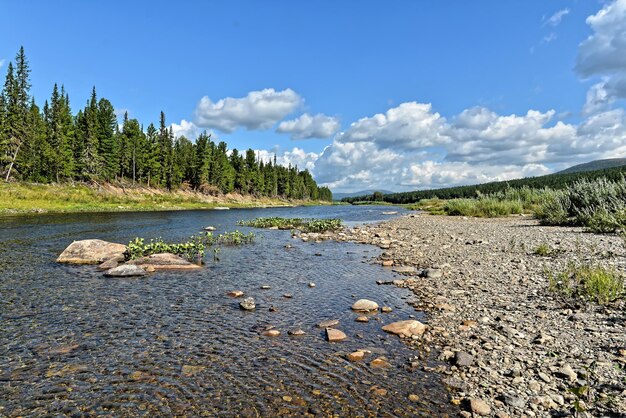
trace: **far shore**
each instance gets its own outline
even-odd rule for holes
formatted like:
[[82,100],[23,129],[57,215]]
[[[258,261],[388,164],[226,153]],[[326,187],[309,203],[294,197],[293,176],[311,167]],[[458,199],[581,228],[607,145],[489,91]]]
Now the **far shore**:
[[[419,351],[425,370],[439,373],[449,390],[449,402],[460,406],[462,416],[535,417],[572,416],[576,410],[587,411],[578,416],[626,416],[626,302],[621,299],[604,306],[580,300],[568,299],[549,290],[549,275],[561,273],[572,263],[587,263],[622,272],[626,269],[626,245],[620,236],[592,234],[575,227],[545,227],[530,217],[480,218],[438,216],[416,213],[386,221],[380,224],[350,228],[334,235],[334,239],[376,245],[385,251],[374,261],[397,271],[400,277],[392,283],[381,283],[410,289],[418,299],[412,303],[416,310],[426,312],[429,329],[421,339],[406,339],[406,343]],[[434,354],[440,363],[434,370],[427,367],[426,358]]]
[[208,195],[189,190],[170,191],[138,185],[121,186],[108,184],[98,185],[87,185],[82,183],[70,184],[0,183],[0,216],[66,213],[134,212],[174,211],[181,210],[211,210],[223,208],[235,209],[246,208],[282,207],[322,205],[330,205],[332,202],[259,197],[234,193],[223,195]]

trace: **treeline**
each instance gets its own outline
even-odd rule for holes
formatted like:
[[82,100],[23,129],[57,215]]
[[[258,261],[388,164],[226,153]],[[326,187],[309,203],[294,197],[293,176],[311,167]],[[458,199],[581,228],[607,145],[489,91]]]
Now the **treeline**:
[[332,200],[332,193],[327,187],[318,187],[308,170],[300,171],[297,167],[277,165],[275,156],[273,161],[261,161],[251,148],[242,154],[236,149],[229,150],[226,142],[215,143],[207,133],[201,134],[194,143],[183,136],[175,137],[172,128],[166,126],[165,114],[161,112],[158,127],[151,123],[146,128],[136,119],[129,119],[127,112],[120,128],[114,106],[105,98],[98,98],[95,86],[84,108],[73,115],[69,97],[63,86],[54,85],[51,96],[40,109],[30,94],[30,68],[22,46],[13,62],[8,63],[6,79],[0,95],[0,172],[6,182],[12,179],[43,183],[73,181],[97,182],[102,181],[129,181],[172,190],[182,186],[212,194],[235,192],[259,196],[280,197],[296,199]]
[[345,198],[341,201],[352,203],[360,202],[381,201],[397,204],[406,204],[419,202],[420,200],[436,198],[443,199],[475,198],[484,195],[492,195],[498,193],[503,193],[510,189],[541,189],[562,190],[581,180],[593,180],[604,178],[610,181],[620,181],[626,174],[626,166],[583,172],[556,174],[505,181],[492,182],[476,185],[454,187],[437,189],[388,194],[375,193],[371,195]]

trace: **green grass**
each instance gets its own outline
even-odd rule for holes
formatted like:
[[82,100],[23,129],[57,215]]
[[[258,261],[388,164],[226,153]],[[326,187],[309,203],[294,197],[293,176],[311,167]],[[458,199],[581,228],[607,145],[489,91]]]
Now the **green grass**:
[[547,272],[549,280],[549,289],[553,292],[562,295],[567,298],[579,299],[600,304],[608,304],[624,296],[624,276],[615,270],[589,264],[578,265],[571,262],[565,270],[557,274]]
[[48,185],[27,183],[0,183],[0,215],[28,213],[97,212],[141,211],[204,209],[218,207],[243,208],[265,206],[283,206],[297,204],[321,204],[321,202],[288,201],[279,199],[263,198],[256,198],[249,196],[234,198],[224,196],[217,198],[187,191],[176,191],[170,192],[154,188],[150,189],[139,186],[133,187],[93,186],[79,183],[75,184],[52,184]]
[[516,214],[522,214],[524,210],[523,206],[520,201],[510,200],[501,200],[490,197],[475,199],[455,199],[447,201],[443,208],[444,212],[448,215],[455,216],[461,216],[484,217],[490,218],[506,216]]

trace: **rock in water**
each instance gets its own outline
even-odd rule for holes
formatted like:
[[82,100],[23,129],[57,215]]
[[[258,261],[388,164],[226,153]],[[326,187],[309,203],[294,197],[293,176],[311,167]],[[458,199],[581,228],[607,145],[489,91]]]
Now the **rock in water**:
[[250,297],[243,299],[239,304],[239,305],[241,309],[250,311],[255,309],[256,307],[254,298]]
[[119,266],[106,271],[104,274],[107,277],[123,277],[144,276],[147,274],[145,270],[139,266],[133,265],[125,264],[120,266]]
[[231,297],[238,298],[243,296],[244,294],[244,292],[239,290],[234,290],[227,293],[227,295]]
[[384,331],[401,336],[410,337],[414,335],[420,336],[427,330],[427,326],[416,320],[405,320],[391,323],[382,327]]
[[320,328],[332,328],[338,325],[339,325],[339,320],[333,319],[328,319],[330,320],[325,320],[321,322],[317,325]]
[[217,229],[213,226],[208,226],[203,229],[206,231],[214,231]]
[[153,267],[156,270],[194,270],[202,268],[199,265],[189,262],[178,256],[170,253],[161,253],[159,254],[155,254],[129,261],[129,264],[133,264],[145,268],[149,266]]
[[125,261],[123,259],[119,260],[117,259],[119,258],[113,258],[104,262],[98,266],[98,270],[103,271],[109,270],[119,266],[119,262]]
[[377,303],[370,300],[365,299],[361,299],[357,301],[352,305],[352,310],[363,312],[375,311],[378,310],[379,306]]
[[327,340],[330,342],[337,342],[345,340],[347,338],[346,334],[339,330],[332,328],[326,328],[326,332]]
[[63,251],[56,261],[60,263],[79,264],[100,264],[107,260],[116,259],[121,261],[124,260],[124,253],[126,250],[126,246],[122,244],[112,243],[97,239],[87,239],[89,240],[74,241]]

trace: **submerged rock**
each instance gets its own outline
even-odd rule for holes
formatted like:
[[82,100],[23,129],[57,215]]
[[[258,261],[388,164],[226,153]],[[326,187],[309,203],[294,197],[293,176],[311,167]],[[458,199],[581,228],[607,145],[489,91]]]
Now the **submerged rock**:
[[201,266],[190,262],[176,255],[169,253],[162,253],[158,254],[155,254],[139,258],[128,262],[128,264],[133,264],[145,268],[149,266],[153,267],[156,270],[196,270],[201,268]]
[[227,293],[227,295],[231,297],[238,298],[243,296],[244,294],[244,292],[239,290],[234,290]]
[[375,311],[378,310],[379,306],[377,303],[370,300],[365,299],[361,299],[357,301],[352,305],[352,310],[363,312]]
[[125,264],[120,266],[119,266],[106,271],[104,274],[107,277],[131,277],[144,276],[148,273],[144,269],[138,266],[130,264]]
[[427,330],[427,326],[416,320],[405,320],[388,324],[382,327],[384,331],[401,336],[410,337],[415,335],[420,336]]
[[254,298],[250,297],[243,299],[239,304],[239,305],[241,309],[250,311],[255,309],[256,307]]
[[122,244],[113,243],[97,239],[89,239],[72,242],[59,256],[56,261],[60,263],[79,264],[99,264],[111,259],[124,260],[124,253],[126,250],[126,246]]
[[325,320],[321,322],[317,325],[320,328],[332,328],[338,325],[339,325],[339,320],[333,319],[328,319],[330,320]]

